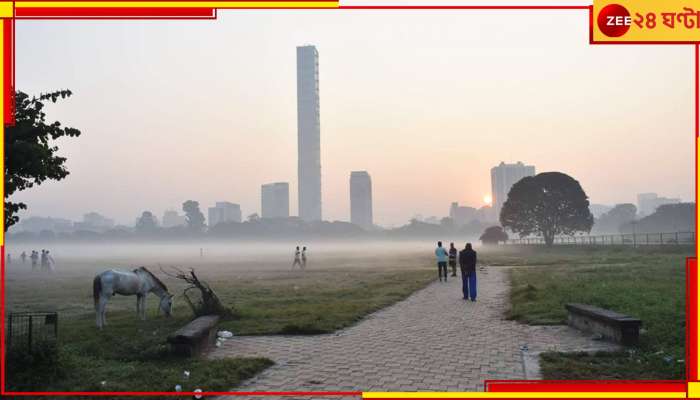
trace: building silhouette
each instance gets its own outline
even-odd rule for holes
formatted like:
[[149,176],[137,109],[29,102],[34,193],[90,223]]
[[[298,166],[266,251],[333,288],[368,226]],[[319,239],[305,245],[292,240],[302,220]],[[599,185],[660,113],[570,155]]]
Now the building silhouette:
[[289,218],[289,184],[285,182],[278,182],[276,183],[265,184],[261,186],[261,218]]
[[502,161],[498,166],[491,168],[491,176],[493,213],[497,221],[500,217],[500,212],[504,203],[507,199],[508,194],[512,186],[522,178],[535,175],[535,167],[526,165],[519,161],[514,164],[506,164]]
[[637,195],[638,205],[638,213],[640,217],[648,216],[654,213],[659,206],[667,204],[677,204],[681,202],[681,199],[677,198],[673,198],[659,197],[657,193],[642,193]]
[[220,223],[231,222],[236,222],[240,223],[242,219],[240,205],[223,201],[225,202],[216,202],[214,207],[208,208],[208,224],[210,228],[215,226]]
[[350,177],[350,218],[352,223],[366,229],[371,229],[373,226],[372,188],[370,175],[365,171],[352,171]]
[[298,134],[298,201],[299,217],[306,221],[317,221],[322,219],[321,178],[320,149],[320,112],[318,52],[314,45],[297,46],[297,112]]
[[169,228],[181,226],[186,226],[186,219],[184,215],[180,215],[177,211],[173,210],[168,210],[164,212],[162,219],[162,226],[165,228]]

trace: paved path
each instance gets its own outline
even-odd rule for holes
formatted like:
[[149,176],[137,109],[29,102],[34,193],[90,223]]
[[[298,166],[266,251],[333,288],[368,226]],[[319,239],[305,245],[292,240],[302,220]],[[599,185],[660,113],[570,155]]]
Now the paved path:
[[461,300],[461,278],[452,278],[446,283],[435,282],[404,300],[369,316],[354,326],[329,335],[235,337],[212,353],[211,357],[261,356],[271,358],[277,364],[235,389],[241,391],[441,391],[481,391],[485,379],[538,379],[536,353],[549,350],[566,351],[604,349],[613,349],[612,345],[596,341],[565,326],[529,326],[502,319],[508,300],[507,268],[493,267],[478,272],[479,296],[476,303]]

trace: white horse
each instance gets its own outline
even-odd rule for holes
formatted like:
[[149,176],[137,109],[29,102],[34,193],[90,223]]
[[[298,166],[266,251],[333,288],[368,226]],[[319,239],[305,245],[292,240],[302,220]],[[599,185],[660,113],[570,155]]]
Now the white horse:
[[150,291],[160,298],[160,303],[159,308],[167,317],[171,316],[172,308],[172,300],[173,296],[169,294],[166,286],[153,274],[144,267],[139,267],[132,272],[116,270],[113,269],[103,272],[95,277],[93,281],[93,294],[96,313],[96,324],[100,330],[106,323],[105,315],[107,302],[114,294],[127,295],[137,295],[137,313],[144,321],[146,316],[146,309],[145,302],[146,296]]

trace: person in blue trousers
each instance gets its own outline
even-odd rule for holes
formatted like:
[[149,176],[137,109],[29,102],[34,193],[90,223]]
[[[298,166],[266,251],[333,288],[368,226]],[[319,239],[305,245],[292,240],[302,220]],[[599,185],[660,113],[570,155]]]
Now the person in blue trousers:
[[464,300],[471,299],[471,301],[476,301],[477,291],[476,269],[477,253],[472,248],[471,243],[466,243],[464,250],[460,251],[459,257],[459,261],[462,277],[462,287]]

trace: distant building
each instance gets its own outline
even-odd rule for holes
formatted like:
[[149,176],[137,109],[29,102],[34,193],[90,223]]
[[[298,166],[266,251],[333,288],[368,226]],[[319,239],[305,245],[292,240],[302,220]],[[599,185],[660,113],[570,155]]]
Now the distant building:
[[365,171],[352,171],[350,177],[350,219],[352,223],[366,229],[371,229],[373,225],[372,185],[370,175]]
[[597,219],[601,217],[604,214],[610,211],[613,207],[611,206],[599,204],[589,204],[589,209],[592,215]]
[[162,226],[165,228],[170,228],[175,227],[182,226],[186,225],[186,217],[183,215],[179,215],[177,211],[173,210],[168,210],[164,212],[162,220]]
[[322,221],[321,173],[320,152],[320,109],[318,52],[314,45],[296,47],[297,55],[297,112],[298,134],[298,203],[299,217],[306,221]]
[[667,204],[677,204],[681,202],[681,199],[677,198],[672,198],[660,197],[655,193],[643,193],[638,195],[638,213],[640,217],[648,216],[654,213],[659,206]]
[[507,199],[508,194],[512,186],[524,177],[534,176],[536,167],[525,165],[520,161],[514,164],[506,164],[502,162],[497,166],[491,169],[492,200],[493,202],[493,212],[497,219],[500,218],[500,212],[503,205]]
[[210,228],[215,226],[220,223],[231,222],[236,222],[240,223],[242,219],[240,205],[228,202],[216,202],[215,207],[208,208],[208,224]]
[[108,230],[114,227],[114,219],[107,218],[98,213],[94,212],[91,212],[83,215],[83,221],[74,223],[75,230],[84,230],[95,231],[99,232]]
[[452,202],[451,205],[449,215],[452,220],[457,227],[462,226],[467,224],[478,218],[477,217],[477,209],[473,207],[459,206],[459,202]]
[[285,182],[278,182],[262,185],[261,188],[261,218],[289,218],[289,184]]

